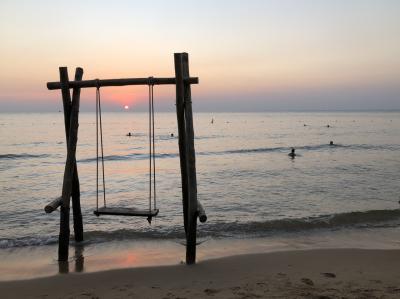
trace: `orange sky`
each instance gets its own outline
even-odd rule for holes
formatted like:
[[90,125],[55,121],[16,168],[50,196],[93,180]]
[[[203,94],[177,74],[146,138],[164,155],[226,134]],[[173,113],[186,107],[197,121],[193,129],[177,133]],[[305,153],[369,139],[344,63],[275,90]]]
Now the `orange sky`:
[[[0,74],[0,111],[54,111],[61,107],[58,91],[47,91],[45,82],[58,80],[58,66],[69,66],[71,78],[76,65],[83,67],[86,79],[158,76],[174,76],[173,52],[189,52],[191,74],[200,77],[200,85],[192,87],[196,109],[212,111],[211,102],[220,101],[215,107],[222,111],[231,109],[238,111],[256,109],[283,109],[294,106],[306,109],[318,109],[326,106],[327,98],[349,104],[336,107],[330,100],[331,109],[356,109],[362,102],[366,108],[376,109],[383,105],[389,109],[400,109],[400,19],[400,1],[308,1],[304,0],[264,1],[152,1],[146,4],[134,1],[74,1],[65,2],[50,1],[4,1],[0,2],[0,55],[2,70]],[[109,109],[119,111],[125,105],[140,108],[147,95],[146,86],[103,89],[103,98]],[[156,87],[155,93],[161,110],[174,110],[174,87]],[[94,105],[94,91],[84,90],[82,94],[82,108],[90,110]],[[312,104],[301,100],[313,97]]]

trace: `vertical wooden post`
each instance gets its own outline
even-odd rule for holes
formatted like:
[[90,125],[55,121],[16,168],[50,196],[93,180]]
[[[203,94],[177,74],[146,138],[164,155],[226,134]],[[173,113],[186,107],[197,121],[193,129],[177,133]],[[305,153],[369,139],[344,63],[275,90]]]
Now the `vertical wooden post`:
[[182,196],[183,212],[185,234],[187,231],[187,215],[188,199],[187,176],[186,151],[185,144],[186,146],[186,139],[184,113],[184,87],[183,76],[182,59],[180,53],[175,53],[174,56],[175,71],[176,85],[176,99],[177,121],[178,127],[179,149],[180,164],[181,174]]
[[[60,209],[60,228],[59,237],[58,260],[61,261],[67,261],[68,259],[69,235],[70,235],[69,218],[70,209],[69,202],[69,196],[66,203],[65,196],[62,197],[62,203]],[[69,136],[70,122],[71,104],[71,100],[69,88],[68,84],[69,80],[67,67],[60,67],[59,70],[60,78],[60,82],[62,85],[61,91],[64,111],[65,133],[66,137],[67,151],[68,153]],[[63,195],[64,195],[65,172],[64,174],[63,191]]]
[[[186,259],[188,264],[196,263],[196,244],[197,222],[197,184],[195,159],[194,136],[191,91],[191,85],[187,82],[184,83],[184,101],[185,118],[186,140],[186,156],[187,164],[188,186],[188,218],[187,249]],[[189,78],[189,68],[188,53],[182,53],[182,60],[183,74],[184,78]]]
[[[62,91],[63,104],[65,109],[64,116],[66,117],[65,121],[67,145],[67,157],[64,174],[62,194],[62,201],[60,215],[59,254],[59,261],[64,261],[68,260],[69,235],[70,233],[69,223],[70,203],[70,199],[72,192],[72,188],[74,179],[74,175],[76,167],[76,150],[78,127],[79,106],[80,102],[79,97],[80,93],[75,92],[75,98],[72,104],[69,89],[68,71],[66,67],[60,67],[60,81],[62,85],[61,91]],[[81,70],[77,70],[78,75],[84,72]],[[70,115],[68,119],[68,111]]]
[[[74,224],[74,237],[76,242],[80,242],[83,241],[83,225],[81,209],[80,200],[80,186],[77,167],[76,162],[76,158],[74,161],[74,169],[71,194],[72,196],[73,220]],[[77,106],[79,109],[80,94],[81,88],[73,88],[72,99],[72,104],[71,102],[72,107]],[[75,81],[81,81],[83,74],[83,68],[77,67],[75,73]]]
[[179,137],[179,143],[181,166],[183,201],[184,215],[186,238],[186,264],[194,264],[196,261],[196,241],[197,219],[197,188],[195,162],[194,137],[191,98],[191,91],[189,82],[185,83],[184,79],[189,77],[188,57],[187,53],[174,53],[175,63],[176,85],[177,108]]

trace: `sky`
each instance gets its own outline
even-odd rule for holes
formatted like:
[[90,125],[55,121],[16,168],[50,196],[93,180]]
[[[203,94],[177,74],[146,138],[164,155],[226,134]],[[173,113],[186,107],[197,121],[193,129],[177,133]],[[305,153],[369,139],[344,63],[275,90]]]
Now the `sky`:
[[[95,1],[0,0],[0,112],[54,112],[63,108],[59,91],[47,91],[46,82],[59,80],[58,66],[68,66],[70,79],[74,76],[75,66],[84,68],[84,79],[100,79],[146,77],[174,77],[173,52],[189,52],[190,75],[199,77],[200,83],[192,86],[193,111],[218,112],[356,110],[400,110],[400,1],[394,0],[326,0],[246,0],[209,0]],[[103,109],[110,111],[123,111],[126,104],[130,111],[141,111],[146,108],[147,86],[101,88]],[[175,90],[174,86],[157,86],[154,91],[156,110],[175,111]],[[94,88],[81,90],[81,111],[92,111],[96,108]]]

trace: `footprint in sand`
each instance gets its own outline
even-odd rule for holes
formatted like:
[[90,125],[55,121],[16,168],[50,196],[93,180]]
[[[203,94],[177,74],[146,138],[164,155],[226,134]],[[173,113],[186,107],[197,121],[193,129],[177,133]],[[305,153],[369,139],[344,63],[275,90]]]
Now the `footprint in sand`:
[[302,278],[301,281],[306,284],[310,286],[314,286],[314,283],[311,279],[307,278]]
[[264,282],[257,282],[256,285],[261,286],[263,286],[267,284]]
[[204,289],[204,293],[208,295],[213,295],[219,292],[220,292],[220,290],[214,289]]
[[390,292],[388,293],[400,293],[400,288],[399,288],[395,286],[390,286],[386,289]]
[[323,272],[325,273],[321,273],[322,275],[328,278],[336,278],[336,274],[328,272]]

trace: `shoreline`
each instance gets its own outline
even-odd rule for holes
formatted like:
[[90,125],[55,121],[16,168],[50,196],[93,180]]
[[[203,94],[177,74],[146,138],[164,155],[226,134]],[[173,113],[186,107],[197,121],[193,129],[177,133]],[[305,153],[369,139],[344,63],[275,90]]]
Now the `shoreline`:
[[[182,244],[183,240],[126,240],[98,243],[84,242],[80,244],[71,243],[70,252],[70,257],[67,263],[58,263],[57,258],[57,244],[41,246],[0,249],[0,261],[8,261],[0,266],[0,282],[31,279],[43,277],[50,277],[62,273],[93,273],[102,271],[133,268],[180,265],[185,261],[185,249]],[[330,249],[347,249],[396,250],[400,249],[400,244],[398,236],[398,228],[351,229],[335,231],[318,230],[305,233],[288,233],[262,238],[209,239],[202,239],[197,249],[197,260],[201,263],[208,260],[248,254],[270,253],[286,251]]]
[[397,272],[400,267],[400,250],[352,249],[310,249],[239,255],[202,261],[194,266],[178,265],[121,269],[90,273],[59,274],[54,276],[25,280],[0,282],[0,291],[5,298],[89,298],[118,298],[125,297],[148,298],[204,298],[210,296],[218,298],[255,298],[259,297],[314,298],[362,297],[377,298],[383,295],[387,298],[398,298],[400,294],[400,277]]

